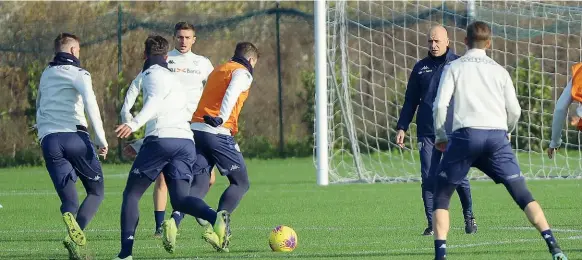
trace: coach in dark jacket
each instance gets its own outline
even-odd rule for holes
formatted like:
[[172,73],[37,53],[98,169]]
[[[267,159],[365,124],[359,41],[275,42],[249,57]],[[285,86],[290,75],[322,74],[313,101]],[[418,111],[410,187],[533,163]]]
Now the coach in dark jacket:
[[[439,25],[431,28],[427,36],[429,51],[428,56],[416,63],[410,75],[405,96],[405,101],[397,125],[397,135],[396,142],[400,147],[404,147],[404,137],[418,107],[418,112],[416,116],[418,144],[421,164],[422,195],[428,226],[422,235],[432,235],[433,192],[435,184],[432,177],[436,174],[442,155],[434,146],[435,137],[433,123],[433,113],[432,109],[439,84],[442,71],[445,65],[459,57],[448,47],[449,41],[446,29]],[[469,182],[467,178],[457,188],[463,209],[465,220],[465,233],[475,233],[477,228],[472,211],[472,202]],[[449,134],[452,127],[452,103],[448,110],[447,121],[447,129]]]

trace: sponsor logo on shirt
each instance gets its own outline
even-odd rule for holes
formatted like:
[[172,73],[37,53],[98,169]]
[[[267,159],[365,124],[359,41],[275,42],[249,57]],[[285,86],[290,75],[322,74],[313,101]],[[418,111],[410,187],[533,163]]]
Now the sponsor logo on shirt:
[[173,72],[178,73],[201,74],[201,71],[196,69],[184,68],[168,68]]

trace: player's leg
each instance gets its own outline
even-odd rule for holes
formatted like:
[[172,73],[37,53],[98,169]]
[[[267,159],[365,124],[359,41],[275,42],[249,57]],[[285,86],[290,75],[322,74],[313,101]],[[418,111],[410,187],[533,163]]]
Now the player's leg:
[[159,144],[159,138],[155,137],[147,137],[144,141],[143,146],[137,156],[130,171],[125,189],[123,193],[123,199],[121,211],[121,250],[117,258],[124,259],[131,257],[132,253],[134,238],[139,219],[139,210],[138,203],[144,193],[152,183],[158,176],[160,172],[168,162],[168,156],[161,151],[165,151]]
[[435,192],[433,222],[434,234],[435,258],[437,260],[445,259],[446,255],[446,240],[450,228],[449,207],[451,197],[455,189],[466,177],[473,162],[482,149],[485,137],[474,134],[467,128],[455,131],[452,135],[440,165],[440,170],[435,175],[436,187]]
[[[61,211],[63,220],[67,228],[69,238],[77,245],[85,245],[86,239],[82,230],[79,226],[75,217],[77,213],[79,204],[77,192],[75,186],[77,176],[73,167],[69,161],[65,158],[63,144],[67,143],[74,133],[54,133],[46,136],[42,139],[41,146],[46,167],[54,186],[61,201]],[[65,242],[70,242],[66,238]]]
[[[191,184],[190,192],[190,196],[193,196],[202,199],[204,199],[208,192],[210,187],[211,177],[211,173],[205,171],[199,174],[195,174]],[[209,222],[205,220],[200,218],[196,218],[197,223],[206,229],[212,228]]]
[[[212,158],[208,158],[205,154],[209,152],[207,147],[196,144],[196,149],[195,153],[196,159],[192,170],[193,176],[189,193],[191,197],[192,196],[202,199],[205,197],[208,192],[209,188],[209,177],[208,173],[213,166],[214,162]],[[176,223],[176,227],[179,227],[180,223],[185,214],[179,211],[173,210],[172,217]],[[200,218],[196,218],[197,222],[202,226],[208,225],[208,222]]]
[[[197,157],[193,142],[185,142],[183,139],[167,145],[180,148],[171,161],[163,170],[169,190],[171,204],[174,209],[205,220],[212,224],[215,230],[225,229],[229,229],[228,220],[228,216],[221,212],[218,213],[211,209],[202,199],[189,195],[191,187],[190,180],[194,175],[199,174],[200,169],[195,169],[195,161]],[[168,252],[173,252],[175,245],[175,223],[172,218],[164,222],[164,246]],[[223,248],[224,237],[219,237],[216,233],[212,232],[208,237],[203,237],[217,249]]]
[[436,167],[440,160],[440,156],[437,161],[433,163],[434,138],[428,137],[418,137],[418,145],[420,158],[421,168],[421,190],[426,219],[427,219],[427,228],[424,230],[422,235],[428,236],[433,235],[432,219],[434,200],[433,202],[433,197],[435,186],[434,179],[431,175],[431,166]]
[[80,228],[84,230],[96,213],[104,198],[104,183],[102,169],[93,145],[90,140],[89,134],[78,130],[76,138],[80,140],[77,142],[69,142],[66,146],[67,159],[71,162],[83,184],[87,195],[79,209],[76,217]]
[[231,136],[210,134],[196,131],[196,140],[202,140],[211,151],[210,160],[212,160],[223,176],[227,176],[230,183],[226,190],[223,193],[220,199],[218,209],[220,211],[225,210],[230,213],[234,211],[250,187],[245,161],[233,137]]
[[121,227],[121,249],[118,255],[118,259],[126,259],[132,256],[133,250],[133,244],[136,231],[139,220],[139,201],[145,192],[149,187],[153,181],[145,175],[132,172],[136,167],[132,167],[132,171],[129,175],[123,194],[123,199],[121,209],[120,225]]
[[167,203],[167,198],[168,194],[167,187],[165,181],[164,175],[160,174],[155,182],[153,196],[154,207],[155,227],[155,236],[161,237],[162,232],[161,225],[165,218],[165,211]]
[[476,162],[476,166],[495,181],[497,183],[503,183],[506,188],[515,202],[524,212],[529,221],[541,234],[542,238],[546,241],[548,248],[554,259],[567,259],[561,250],[552,232],[541,207],[534,199],[526,184],[525,179],[522,174],[516,158],[513,152],[505,131],[490,131],[487,148],[489,152],[489,156]]
[[457,186],[456,190],[459,196],[462,207],[465,225],[465,233],[469,234],[473,234],[477,232],[477,226],[475,218],[473,213],[472,206],[472,198],[469,180],[470,179],[466,178]]

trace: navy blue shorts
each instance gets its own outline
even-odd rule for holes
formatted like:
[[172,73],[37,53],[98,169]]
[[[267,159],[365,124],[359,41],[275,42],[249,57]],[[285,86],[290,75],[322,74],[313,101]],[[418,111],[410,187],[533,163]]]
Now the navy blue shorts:
[[193,131],[196,145],[197,158],[194,169],[194,174],[209,173],[212,168],[216,166],[222,175],[225,176],[235,172],[246,172],[246,166],[238,145],[232,136],[217,134],[213,134],[202,131]]
[[41,147],[47,170],[56,188],[59,189],[64,188],[69,178],[76,183],[77,177],[85,178],[90,181],[103,182],[103,175],[101,165],[99,161],[93,144],[91,141],[88,133],[83,131],[67,132],[54,133],[44,136],[41,141]]
[[192,173],[194,164],[196,160],[196,149],[193,141],[188,139],[174,138],[159,138],[155,136],[147,136],[144,140],[131,169],[130,174],[142,174],[146,176],[153,182],[163,170],[166,178],[181,180],[180,179],[191,181],[193,176]]
[[441,170],[437,175],[440,181],[445,181],[452,184],[459,184],[467,175],[471,167],[476,167],[487,175],[497,183],[504,183],[514,179],[523,178],[520,168],[507,136],[507,132],[503,130],[487,130],[467,128],[463,128],[455,131],[450,139],[441,164]]

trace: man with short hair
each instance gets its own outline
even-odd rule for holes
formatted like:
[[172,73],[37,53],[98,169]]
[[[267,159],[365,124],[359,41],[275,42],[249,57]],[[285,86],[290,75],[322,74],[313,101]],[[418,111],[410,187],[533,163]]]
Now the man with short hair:
[[[251,42],[242,42],[237,44],[231,60],[215,68],[209,77],[196,111],[192,117],[191,124],[197,151],[197,158],[193,173],[192,190],[204,193],[208,191],[209,170],[216,166],[222,175],[227,177],[230,183],[229,187],[225,190],[220,199],[218,207],[218,212],[226,212],[224,222],[229,223],[229,214],[233,212],[249,188],[249,183],[246,165],[238,145],[234,139],[234,135],[238,132],[238,119],[244,103],[247,99],[253,78],[253,70],[259,57],[259,50]],[[230,229],[215,230],[208,224],[202,237],[218,251],[227,251],[230,237]],[[177,231],[174,219],[163,221],[163,240],[169,241],[166,250],[172,251],[175,246],[175,239]],[[211,216],[202,218],[207,220]]]
[[[108,150],[108,146],[99,109],[93,89],[91,75],[81,67],[80,58],[80,45],[78,36],[68,33],[60,33],[54,41],[55,58],[42,73],[39,86],[36,103],[36,125],[44,159],[50,176],[61,202],[60,208],[68,233],[63,243],[69,252],[70,259],[81,259],[78,247],[86,245],[86,238],[83,231],[94,216],[103,200],[104,192],[103,175],[98,156],[106,157]],[[87,195],[79,208],[77,191],[75,185],[77,178],[81,179]],[[87,113],[96,134],[97,154],[90,139],[85,112]]]
[[[193,114],[200,99],[201,94],[209,74],[212,72],[213,68],[212,64],[208,58],[192,53],[192,47],[196,40],[195,29],[192,24],[185,22],[178,22],[174,28],[174,49],[168,53],[168,68],[175,73],[179,80],[187,89],[188,108],[191,114]],[[167,203],[167,189],[163,173],[156,180],[153,193],[155,224],[155,236],[161,237],[161,225],[165,217],[165,211]],[[127,92],[124,104],[121,112],[122,116],[123,122],[129,122],[133,117],[130,111],[140,91],[141,78],[137,77],[131,84]],[[135,157],[144,139],[140,139],[129,145],[124,150],[127,157]],[[172,215],[178,226],[184,215],[179,212],[174,212]],[[209,186],[212,186],[215,180],[214,170],[212,169]],[[199,223],[202,225],[206,223],[198,219]]]
[[126,186],[123,193],[123,199],[121,211],[121,250],[116,259],[132,259],[133,242],[139,218],[139,200],[148,187],[157,179],[162,171],[165,176],[171,203],[174,209],[196,217],[203,217],[214,229],[212,233],[216,240],[225,239],[215,233],[224,234],[229,228],[228,220],[226,212],[217,212],[213,210],[201,199],[189,195],[193,176],[192,172],[196,158],[196,150],[188,120],[191,116],[186,95],[187,90],[169,69],[166,61],[169,44],[162,36],[149,36],[144,44],[145,48],[144,54],[146,58],[141,75],[144,95],[144,104],[142,109],[131,121],[118,126],[115,130],[119,138],[125,138],[145,125],[145,139],[130,170]]
[[[441,165],[441,170],[437,175],[435,197],[434,229],[435,260],[446,259],[446,240],[449,229],[449,201],[455,189],[467,175],[470,167],[476,167],[498,183],[503,183],[515,202],[525,213],[528,219],[541,233],[554,260],[567,260],[566,256],[562,253],[540,206],[534,199],[528,188],[510,144],[509,133],[516,127],[521,113],[521,109],[516,95],[511,76],[503,67],[487,56],[486,51],[491,45],[491,29],[485,22],[477,21],[468,26],[465,42],[469,50],[461,57],[445,66],[433,108],[434,114],[435,146],[444,153]],[[448,107],[452,97],[454,97],[454,109],[453,132],[449,141],[445,127]]]
[[[397,125],[397,131],[396,143],[403,148],[406,132],[418,106],[418,112],[416,117],[418,145],[421,165],[421,187],[426,219],[428,224],[422,235],[429,236],[433,234],[432,217],[433,208],[434,178],[442,156],[441,152],[434,148],[434,136],[432,108],[442,71],[446,63],[456,60],[459,56],[455,54],[449,47],[449,41],[446,29],[440,25],[432,26],[427,35],[429,52],[428,56],[416,63],[412,71],[409,79],[404,102]],[[472,209],[472,201],[469,181],[466,177],[456,189],[462,206],[465,223],[465,233],[470,234],[477,232],[477,226]],[[449,134],[452,124],[452,109],[447,115],[447,129]]]

